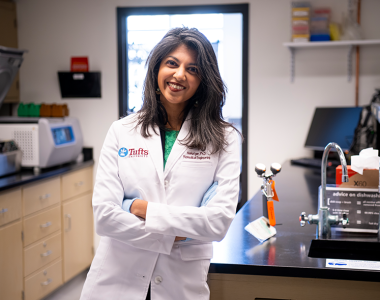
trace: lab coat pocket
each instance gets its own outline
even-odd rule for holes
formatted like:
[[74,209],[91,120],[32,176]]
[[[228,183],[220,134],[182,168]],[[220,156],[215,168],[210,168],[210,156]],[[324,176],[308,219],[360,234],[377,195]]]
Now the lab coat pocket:
[[195,244],[181,245],[180,248],[181,253],[181,257],[183,261],[188,261],[206,259],[210,260],[212,258],[213,254],[213,247],[211,243],[209,244]]

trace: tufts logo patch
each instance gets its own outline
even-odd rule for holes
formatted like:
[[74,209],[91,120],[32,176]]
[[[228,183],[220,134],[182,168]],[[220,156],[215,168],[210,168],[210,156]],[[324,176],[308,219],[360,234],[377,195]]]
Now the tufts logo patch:
[[123,147],[119,149],[118,154],[120,157],[125,158],[123,157],[132,158],[147,158],[149,154],[149,151],[142,148],[134,148],[128,149],[124,147]]
[[125,157],[127,156],[129,151],[127,150],[129,149],[127,149],[123,147],[124,148],[120,148],[118,152],[119,156],[121,157]]

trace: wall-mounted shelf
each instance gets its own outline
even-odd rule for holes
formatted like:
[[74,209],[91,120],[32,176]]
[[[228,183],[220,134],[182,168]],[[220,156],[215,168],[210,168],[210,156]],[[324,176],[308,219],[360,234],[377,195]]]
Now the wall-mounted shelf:
[[354,47],[358,46],[373,45],[380,45],[380,38],[375,40],[361,40],[339,41],[317,42],[304,42],[300,43],[290,42],[283,43],[283,46],[287,47],[290,51],[291,55],[291,82],[294,82],[295,74],[295,55],[296,49],[315,48],[343,47],[348,47],[348,81],[351,81],[352,75],[352,56]]
[[101,72],[58,72],[59,84],[62,98],[101,98]]

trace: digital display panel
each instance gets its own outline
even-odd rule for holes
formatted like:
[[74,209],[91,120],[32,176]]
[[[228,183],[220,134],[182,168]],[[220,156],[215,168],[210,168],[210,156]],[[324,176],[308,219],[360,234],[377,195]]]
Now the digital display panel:
[[362,107],[335,107],[330,108],[316,108],[305,145],[305,147],[315,150],[323,150],[328,143],[333,142],[337,143],[343,150],[349,150],[353,140],[355,129],[357,127],[362,109]]
[[66,126],[68,127],[53,128],[52,130],[53,137],[55,144],[56,145],[60,145],[72,142],[74,141],[74,136],[73,131],[71,126]]

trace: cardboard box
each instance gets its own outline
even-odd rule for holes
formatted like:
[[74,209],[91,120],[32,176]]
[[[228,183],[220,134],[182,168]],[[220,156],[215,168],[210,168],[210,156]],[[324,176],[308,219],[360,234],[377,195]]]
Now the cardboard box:
[[342,183],[342,167],[341,165],[336,168],[336,185],[342,188],[379,188],[379,169],[364,169],[362,175],[352,170],[350,165],[347,166],[348,174],[349,178],[349,182]]

